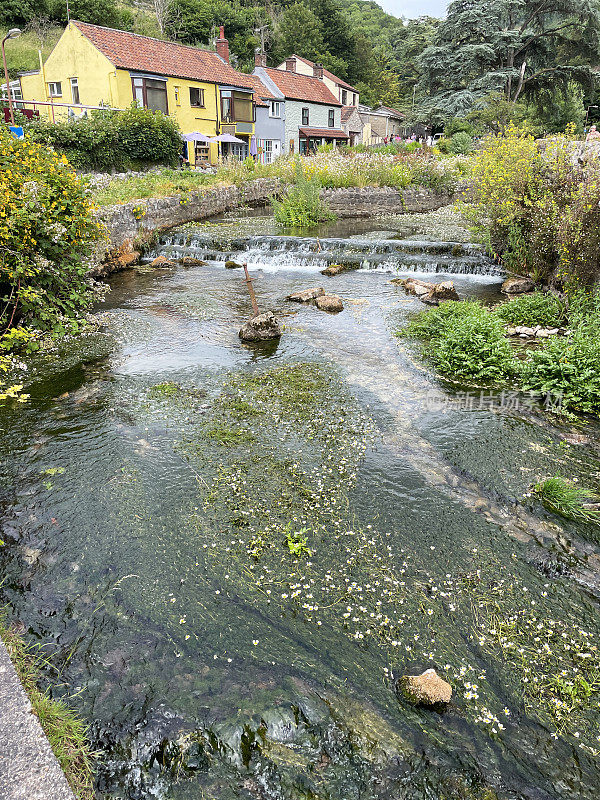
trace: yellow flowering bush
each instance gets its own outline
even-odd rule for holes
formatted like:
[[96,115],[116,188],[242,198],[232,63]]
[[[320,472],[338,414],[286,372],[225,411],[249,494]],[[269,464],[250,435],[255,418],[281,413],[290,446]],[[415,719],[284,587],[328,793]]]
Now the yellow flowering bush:
[[101,230],[93,215],[93,206],[86,194],[85,187],[65,158],[41,145],[27,140],[18,140],[4,132],[0,132],[0,322],[3,338],[15,326],[36,328],[44,331],[53,330],[63,318],[76,318],[80,310],[90,303],[92,295],[86,276],[87,268],[85,260]]
[[65,158],[39,144],[26,140],[18,140],[0,128],[0,372],[6,372],[10,363],[9,354],[25,348],[35,348],[35,341],[41,332],[60,334],[78,325],[78,317],[93,299],[92,288],[86,276],[88,268],[85,261],[101,231],[93,216],[93,205],[87,196],[85,187]]
[[532,275],[535,279],[556,278],[567,284],[588,284],[597,277],[600,252],[600,166],[596,159],[589,159],[585,166],[579,163],[576,143],[571,132],[544,142],[535,141],[526,129],[510,125],[505,132],[488,138],[473,159],[472,185],[463,208],[466,217],[473,225],[474,231],[493,255],[501,257],[509,270]]

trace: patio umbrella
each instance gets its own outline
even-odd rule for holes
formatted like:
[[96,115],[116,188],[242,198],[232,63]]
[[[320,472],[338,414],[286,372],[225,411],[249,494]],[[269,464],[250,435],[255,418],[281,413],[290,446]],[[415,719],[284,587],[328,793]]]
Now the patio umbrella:
[[211,141],[231,143],[237,143],[246,144],[246,141],[236,137],[230,134],[221,134],[221,135],[214,137]]
[[258,150],[256,138],[254,135],[251,138],[249,151],[251,156],[255,156],[258,154]]
[[199,132],[193,132],[188,134],[184,134],[182,137],[183,140],[188,142],[192,141],[196,141],[204,143],[211,143],[217,140],[213,139]]

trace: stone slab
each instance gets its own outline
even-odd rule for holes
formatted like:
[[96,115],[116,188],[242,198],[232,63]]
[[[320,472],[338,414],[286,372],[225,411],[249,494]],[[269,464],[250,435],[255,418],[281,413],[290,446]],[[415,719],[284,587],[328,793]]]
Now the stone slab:
[[31,704],[21,684],[4,644],[0,640],[0,799],[5,800],[76,800],[36,716],[32,712]]

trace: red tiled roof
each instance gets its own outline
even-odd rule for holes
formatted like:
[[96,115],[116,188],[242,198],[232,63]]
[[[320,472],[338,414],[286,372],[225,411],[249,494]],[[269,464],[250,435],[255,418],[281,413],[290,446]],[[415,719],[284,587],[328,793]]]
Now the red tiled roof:
[[335,139],[347,139],[348,135],[343,130],[328,128],[300,128],[299,131],[300,135],[306,137],[319,137]]
[[[345,81],[341,79],[326,69],[324,69],[324,73],[329,79],[343,87],[351,91],[358,93],[358,90]],[[315,63],[305,58],[295,55],[291,56],[301,61],[310,67],[314,67]]]
[[104,54],[115,67],[193,80],[225,84],[245,88],[254,89],[254,83],[251,76],[237,72],[214,52],[144,36],[125,31],[117,30],[71,20],[71,22],[94,46]]
[[341,105],[324,83],[320,79],[273,68],[264,68],[267,75],[284,95],[288,99],[339,106]]

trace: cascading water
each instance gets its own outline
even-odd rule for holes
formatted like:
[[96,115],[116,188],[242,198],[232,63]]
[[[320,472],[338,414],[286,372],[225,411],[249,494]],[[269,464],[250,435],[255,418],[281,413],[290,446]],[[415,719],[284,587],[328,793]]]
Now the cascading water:
[[245,262],[250,266],[270,271],[307,269],[312,271],[325,268],[331,264],[340,263],[350,269],[378,270],[392,272],[421,272],[475,275],[502,276],[502,271],[478,246],[464,243],[362,238],[352,239],[265,235],[240,238],[229,238],[216,235],[178,232],[164,236],[156,250],[151,254],[151,258],[161,255],[174,260],[189,256],[211,262],[220,263],[230,260]]

